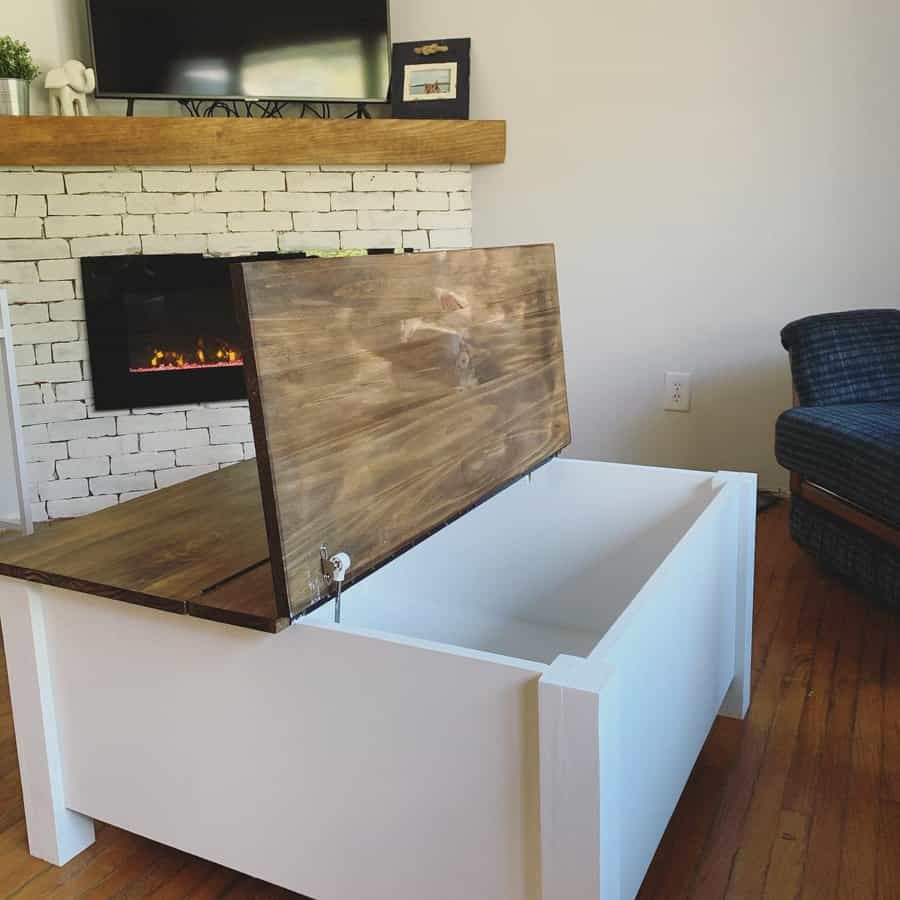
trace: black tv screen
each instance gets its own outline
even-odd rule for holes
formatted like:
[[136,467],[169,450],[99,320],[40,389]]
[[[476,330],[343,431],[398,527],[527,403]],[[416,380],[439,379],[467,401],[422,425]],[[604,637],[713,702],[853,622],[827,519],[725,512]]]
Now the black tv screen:
[[250,3],[227,0],[88,0],[98,97],[292,100],[378,102],[387,98],[390,63],[388,0],[341,0],[337,2],[298,0],[256,0]]

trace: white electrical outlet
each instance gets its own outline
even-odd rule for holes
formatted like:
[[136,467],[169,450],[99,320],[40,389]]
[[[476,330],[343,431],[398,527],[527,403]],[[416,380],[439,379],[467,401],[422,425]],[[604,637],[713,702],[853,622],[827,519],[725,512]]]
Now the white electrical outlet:
[[691,373],[679,372],[665,372],[665,381],[664,410],[689,412],[691,404]]

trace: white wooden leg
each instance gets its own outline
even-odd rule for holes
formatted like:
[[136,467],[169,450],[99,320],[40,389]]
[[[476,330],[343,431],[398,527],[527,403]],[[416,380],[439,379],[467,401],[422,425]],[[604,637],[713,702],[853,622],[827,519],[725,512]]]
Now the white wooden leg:
[[735,674],[720,710],[721,715],[736,718],[745,718],[750,702],[753,607],[756,523],[757,479],[755,474],[719,472],[718,477],[731,483],[737,490],[736,616],[735,621]]
[[93,820],[66,808],[60,751],[49,661],[42,601],[38,590],[10,579],[0,579],[0,612],[10,688],[30,853],[55,865],[63,865],[94,842]]

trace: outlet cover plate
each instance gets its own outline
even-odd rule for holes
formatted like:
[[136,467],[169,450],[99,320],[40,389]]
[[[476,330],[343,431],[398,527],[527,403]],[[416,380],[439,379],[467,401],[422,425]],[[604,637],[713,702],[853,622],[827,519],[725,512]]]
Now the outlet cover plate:
[[664,409],[669,411],[688,412],[691,407],[691,373],[666,371],[665,378]]

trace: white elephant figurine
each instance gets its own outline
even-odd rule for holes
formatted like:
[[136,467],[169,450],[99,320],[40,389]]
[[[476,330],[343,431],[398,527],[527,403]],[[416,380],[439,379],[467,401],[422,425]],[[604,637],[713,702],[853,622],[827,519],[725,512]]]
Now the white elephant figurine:
[[86,67],[78,60],[69,60],[63,65],[49,71],[46,76],[45,85],[50,95],[50,114],[62,116],[90,116],[86,95],[94,91],[96,82],[94,70]]

